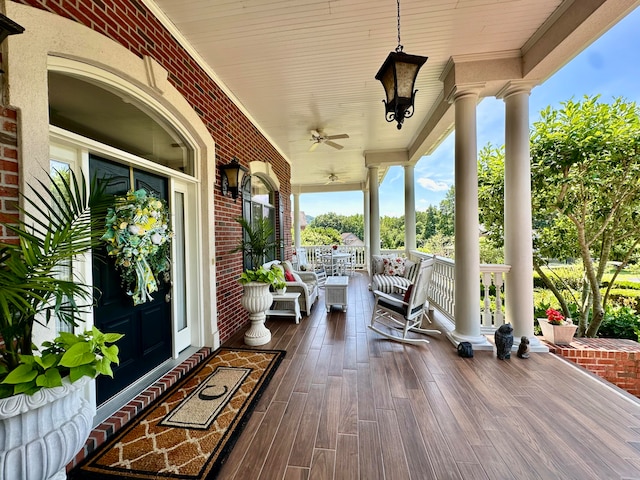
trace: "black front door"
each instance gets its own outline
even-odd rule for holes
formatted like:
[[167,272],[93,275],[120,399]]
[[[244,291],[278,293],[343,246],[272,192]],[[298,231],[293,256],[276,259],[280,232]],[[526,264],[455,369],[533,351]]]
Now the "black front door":
[[[104,332],[115,332],[124,334],[123,338],[118,342],[120,365],[113,368],[114,378],[99,376],[97,380],[97,405],[101,404],[170,357],[172,350],[171,310],[170,295],[170,282],[158,281],[159,290],[153,294],[153,301],[134,306],[132,297],[128,296],[121,285],[120,276],[114,265],[114,258],[106,258],[106,249],[93,256],[93,279],[97,292],[98,300],[94,312],[94,322],[97,328]],[[168,201],[168,182],[167,178],[130,168],[92,155],[90,159],[90,175],[109,180],[109,194],[118,195],[125,194],[131,187],[131,179],[133,179],[133,189],[137,190],[143,188]]]

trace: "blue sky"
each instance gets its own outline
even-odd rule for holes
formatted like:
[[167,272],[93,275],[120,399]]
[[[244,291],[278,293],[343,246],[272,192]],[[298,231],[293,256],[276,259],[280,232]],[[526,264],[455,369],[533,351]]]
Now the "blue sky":
[[[616,97],[622,97],[630,101],[640,102],[640,7],[636,9],[545,82],[532,90],[530,97],[530,125],[539,118],[539,112],[548,105],[559,109],[561,102],[569,99],[580,100],[583,96],[601,94],[601,100],[607,102]],[[452,133],[432,155],[423,157],[416,165],[415,171],[416,187],[416,210],[423,210],[430,205],[439,205],[453,181],[454,136]],[[326,194],[304,194],[300,196],[300,209],[311,216],[332,212],[342,215],[363,214],[363,192],[345,192]],[[496,145],[504,145],[504,101],[493,98],[485,98],[478,106],[477,115],[478,150],[488,143]],[[380,212],[382,216],[402,216],[404,212],[404,195],[400,193],[404,187],[403,167],[391,167],[380,187]]]

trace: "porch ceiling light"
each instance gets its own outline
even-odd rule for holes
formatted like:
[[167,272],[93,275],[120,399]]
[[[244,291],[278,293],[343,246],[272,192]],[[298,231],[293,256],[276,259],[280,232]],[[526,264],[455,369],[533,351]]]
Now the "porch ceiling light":
[[386,95],[385,106],[385,117],[388,122],[397,121],[397,129],[401,129],[404,119],[412,116],[414,112],[414,103],[415,93],[414,86],[419,70],[428,58],[404,53],[400,37],[400,1],[397,0],[397,20],[398,42],[395,52],[390,52],[377,74],[375,78],[381,82],[385,90]]
[[4,15],[0,13],[0,44],[10,35],[24,33],[25,28],[10,19]]
[[238,160],[234,157],[229,164],[220,166],[219,168],[221,173],[221,190],[224,197],[229,192],[234,201],[237,199],[240,187],[244,176],[249,170],[240,164]]

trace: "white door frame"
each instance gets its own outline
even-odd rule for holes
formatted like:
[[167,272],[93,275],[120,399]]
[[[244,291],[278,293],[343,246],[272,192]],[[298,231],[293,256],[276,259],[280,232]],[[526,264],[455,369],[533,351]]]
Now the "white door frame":
[[[185,262],[184,269],[179,269],[176,262],[172,262],[171,279],[184,284],[184,290],[187,294],[182,305],[172,301],[172,356],[177,359],[179,352],[192,345],[200,346],[202,341],[199,334],[201,330],[198,326],[202,324],[202,312],[203,296],[200,266],[197,253],[200,249],[199,234],[197,180],[190,176],[120,150],[51,125],[50,130],[51,158],[69,163],[76,173],[82,172],[88,178],[90,153],[119,163],[165,176],[169,179],[169,206],[172,213],[172,222],[175,222],[175,200],[177,195],[181,195],[184,200],[184,255],[178,252],[174,241],[172,248],[172,259],[184,258]],[[83,261],[78,272],[86,283],[92,284],[91,261]],[[86,327],[93,326],[93,311],[84,318]],[[179,329],[179,317],[186,314],[185,323],[187,328]]]

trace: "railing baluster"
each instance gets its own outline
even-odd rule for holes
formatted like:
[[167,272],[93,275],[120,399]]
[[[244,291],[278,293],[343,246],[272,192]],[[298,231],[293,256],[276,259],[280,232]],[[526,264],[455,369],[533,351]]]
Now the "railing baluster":
[[482,316],[482,325],[486,327],[487,326],[492,326],[493,321],[492,320],[491,304],[490,289],[492,282],[492,273],[486,271],[481,274],[484,291],[484,310]]
[[502,288],[504,281],[504,272],[496,272],[494,281],[496,289],[495,314],[494,327],[499,328],[504,322],[504,314],[502,310],[502,297],[501,299]]

